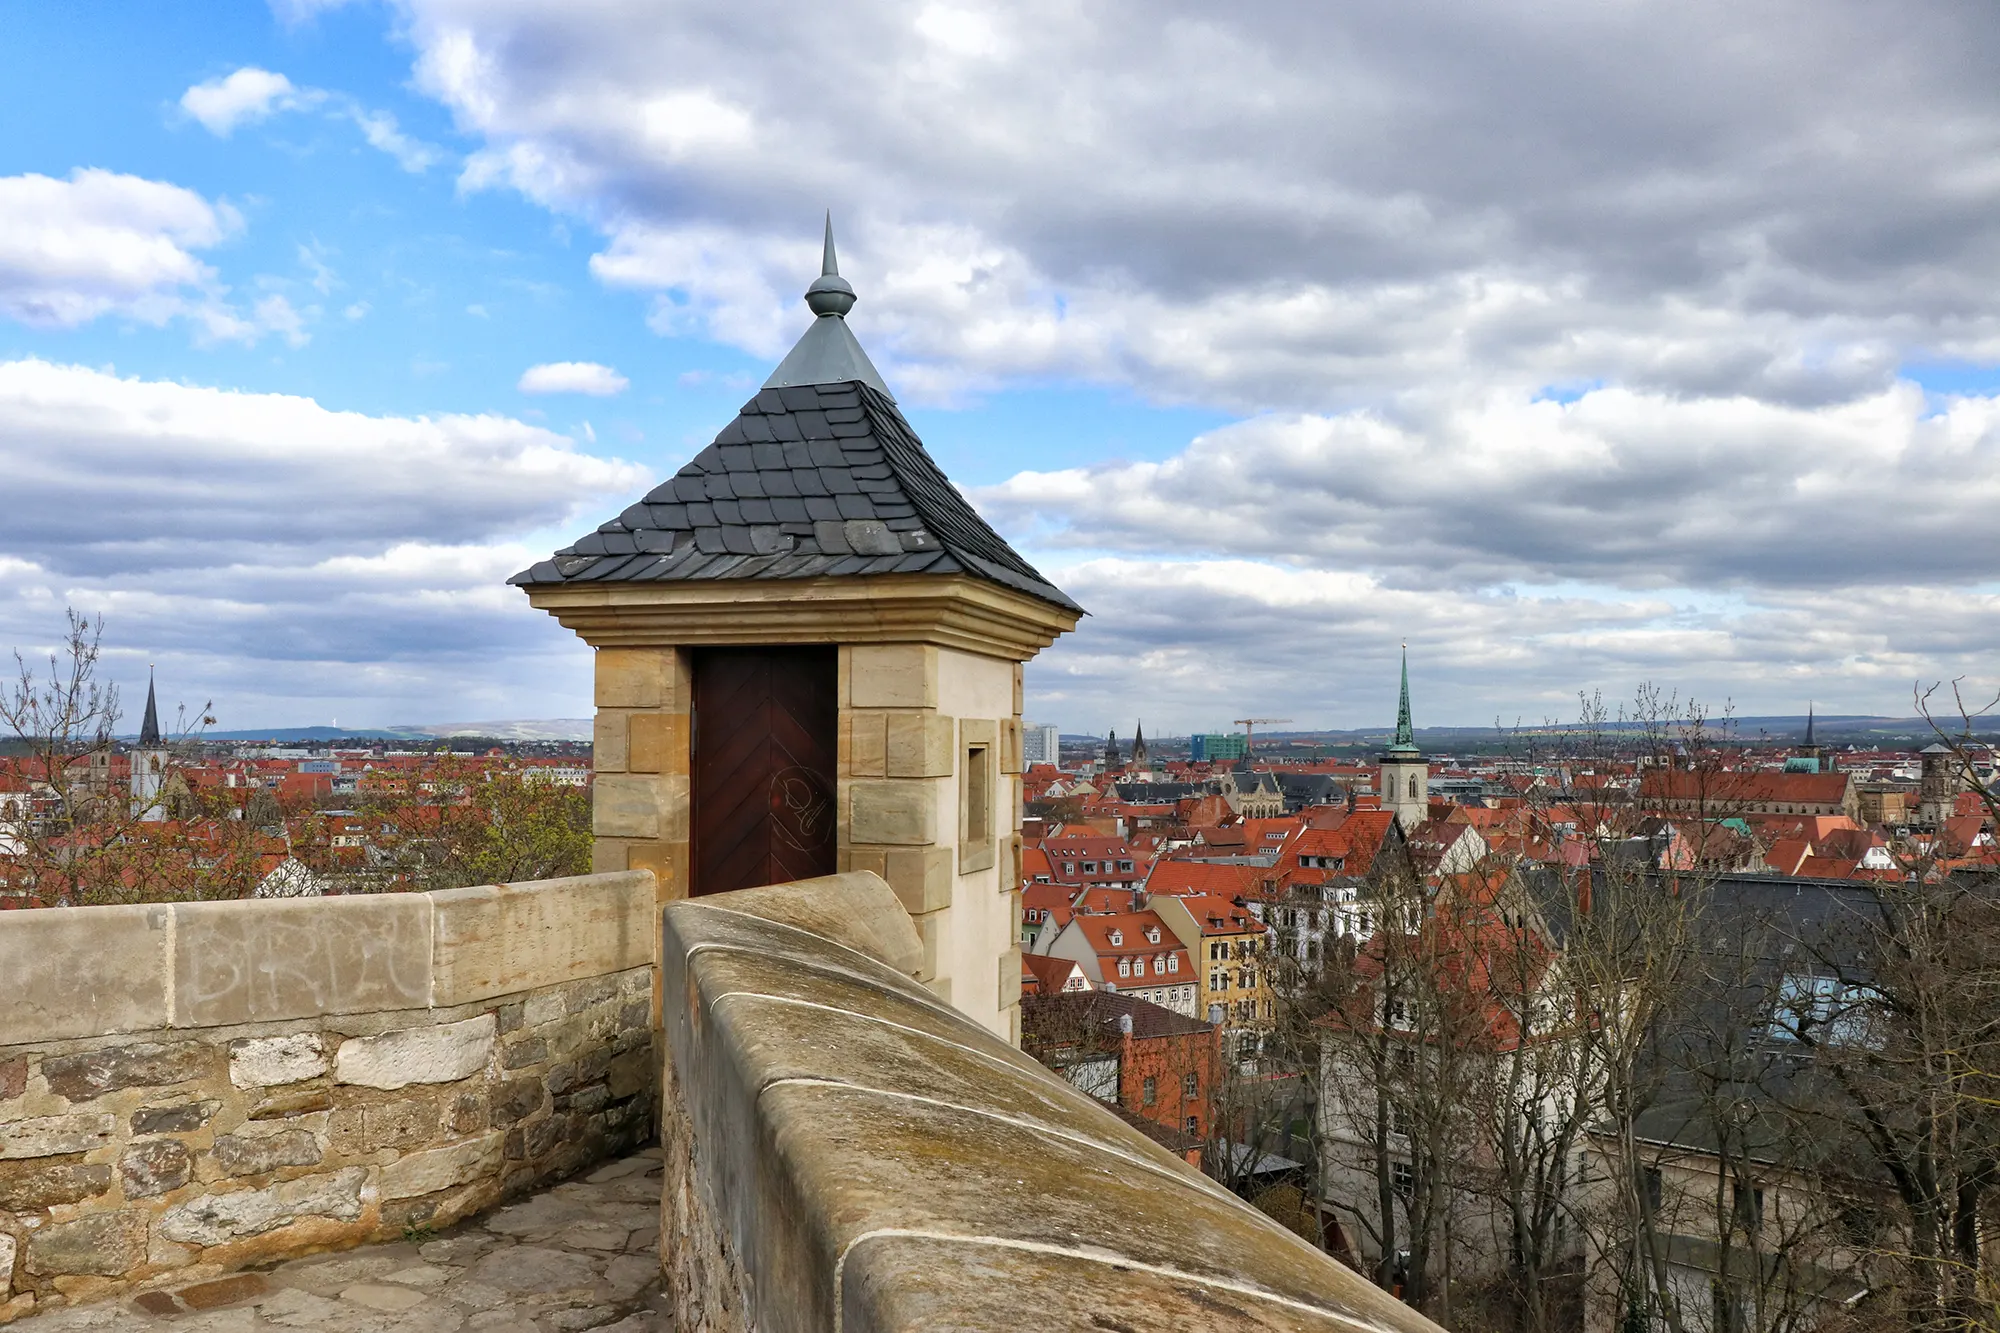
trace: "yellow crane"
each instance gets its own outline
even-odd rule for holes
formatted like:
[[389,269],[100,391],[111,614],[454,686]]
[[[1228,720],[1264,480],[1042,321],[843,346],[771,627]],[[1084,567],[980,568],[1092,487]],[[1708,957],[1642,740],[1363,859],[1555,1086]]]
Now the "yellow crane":
[[1275,718],[1258,717],[1232,720],[1232,724],[1244,726],[1246,730],[1246,744],[1245,755],[1247,760],[1254,752],[1254,725],[1261,725],[1290,723],[1293,719],[1285,718]]

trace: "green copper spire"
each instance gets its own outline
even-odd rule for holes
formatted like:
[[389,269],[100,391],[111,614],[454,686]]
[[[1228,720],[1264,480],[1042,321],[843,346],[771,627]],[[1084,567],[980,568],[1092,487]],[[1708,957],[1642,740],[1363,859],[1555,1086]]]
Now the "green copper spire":
[[1407,660],[1407,645],[1403,645],[1402,657],[1401,682],[1396,730],[1392,750],[1398,752],[1415,752],[1417,748],[1414,739],[1410,702]]

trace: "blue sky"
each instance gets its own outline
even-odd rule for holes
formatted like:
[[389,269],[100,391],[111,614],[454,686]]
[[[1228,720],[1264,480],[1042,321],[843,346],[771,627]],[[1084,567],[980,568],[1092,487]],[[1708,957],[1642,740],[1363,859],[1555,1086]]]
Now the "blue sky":
[[[1915,681],[1989,671],[2000,637],[1991,503],[1998,444],[2000,111],[1972,7],[1945,6],[1894,33],[1909,62],[1874,60],[1885,35],[1865,5],[1778,5],[1748,21],[1641,3],[1611,16],[1578,3],[1526,14],[1374,5],[1222,15],[1195,5],[759,4],[283,3],[18,7],[0,66],[0,451],[19,517],[0,532],[0,632],[33,652],[70,604],[105,615],[114,671],[135,679],[147,660],[232,726],[582,715],[585,654],[492,577],[595,523],[707,441],[804,326],[819,210],[831,206],[861,303],[851,320],[949,475],[1095,614],[1030,670],[1031,714],[1102,731],[1142,698],[1157,730],[1203,727],[1249,711],[1347,727],[1387,717],[1396,645],[1408,639],[1425,722],[1479,723],[1657,679],[1749,711],[1904,712]],[[605,393],[523,391],[523,372],[557,362],[610,368]],[[1661,103],[1628,75],[1643,64],[1688,95]]]

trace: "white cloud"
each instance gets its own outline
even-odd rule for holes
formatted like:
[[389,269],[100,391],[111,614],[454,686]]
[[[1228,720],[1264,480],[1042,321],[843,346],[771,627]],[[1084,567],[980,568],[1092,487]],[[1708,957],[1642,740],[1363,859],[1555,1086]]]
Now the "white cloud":
[[[239,125],[263,120],[278,112],[325,108],[329,115],[355,124],[369,145],[394,158],[402,169],[417,175],[446,159],[444,150],[403,133],[394,114],[365,106],[350,96],[315,88],[295,86],[285,75],[247,65],[224,77],[191,86],[181,97],[181,107],[212,133],[225,138]],[[313,10],[334,7],[316,0],[295,7],[307,18]]]
[[0,178],[0,314],[39,327],[74,327],[114,311],[148,323],[160,323],[213,299],[213,273],[194,253],[219,244],[242,226],[236,211],[176,185],[97,169],[78,169],[66,181],[35,174]]
[[307,397],[229,392],[30,360],[0,363],[0,472],[8,477],[9,521],[0,527],[0,644],[37,645],[57,628],[65,602],[106,615],[113,671],[155,660],[173,697],[215,698],[224,723],[311,721],[332,710],[379,723],[432,716],[467,697],[519,716],[586,687],[587,655],[503,581],[649,483],[643,469],[578,453],[562,435],[498,416],[389,417],[330,411]]
[[517,384],[518,391],[525,393],[575,393],[601,397],[612,396],[622,392],[629,386],[629,380],[610,367],[590,362],[558,362],[533,365],[523,372]]
[[212,133],[221,137],[228,137],[238,125],[262,120],[279,110],[293,109],[303,104],[301,94],[285,75],[246,65],[226,76],[190,86],[180,98],[180,107]]
[[768,353],[804,324],[796,293],[812,271],[812,218],[831,203],[862,298],[856,324],[912,394],[1048,374],[1129,383],[1158,396],[1312,410],[1374,402],[1439,381],[1526,388],[1561,380],[1806,402],[1879,391],[1908,354],[2000,359],[2000,173],[1967,167],[2000,152],[2000,88],[1991,81],[1988,36],[1954,11],[1926,11],[1890,25],[1874,5],[1786,0],[1751,15],[1649,0],[1610,8],[1580,0],[1531,7],[1211,6],[1180,2],[893,7],[841,0],[748,14],[719,0],[682,5],[408,0],[419,82],[485,142],[462,178],[468,187],[508,186],[606,233],[599,276],[659,293],[659,321]]

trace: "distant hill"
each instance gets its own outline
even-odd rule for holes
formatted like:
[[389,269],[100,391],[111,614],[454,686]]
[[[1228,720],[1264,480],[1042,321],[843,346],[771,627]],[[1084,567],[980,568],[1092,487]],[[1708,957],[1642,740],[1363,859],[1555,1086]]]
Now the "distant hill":
[[[1813,719],[1816,741],[1829,746],[1892,747],[1912,742],[1927,743],[1936,736],[1922,718],[1863,715],[1818,715]],[[1415,732],[1420,746],[1429,751],[1490,750],[1512,743],[1531,743],[1538,737],[1574,732],[1574,722],[1532,723],[1525,720],[1506,727],[1418,727]],[[1257,731],[1256,741],[1259,752],[1288,745],[1333,748],[1363,748],[1388,744],[1394,726],[1377,727],[1318,731]],[[1711,719],[1709,729],[1717,738],[1726,735],[1741,743],[1796,744],[1804,737],[1806,715],[1734,717],[1725,731],[1721,719]],[[1162,735],[1149,737],[1149,744],[1185,747],[1188,737]],[[1061,740],[1069,744],[1102,743],[1102,737],[1064,733]],[[1643,729],[1640,723],[1606,723],[1607,732],[1636,732]],[[2000,716],[1985,726],[1975,726],[1976,735],[2000,735]],[[1939,723],[1952,731],[1951,720],[1940,716]],[[1121,749],[1129,747],[1129,737],[1121,735]]]
[[215,741],[328,742],[343,740],[395,740],[417,742],[458,738],[475,738],[508,741],[590,741],[593,722],[589,719],[543,719],[392,726],[380,728],[349,728],[329,726],[287,727],[205,732],[203,739]]

